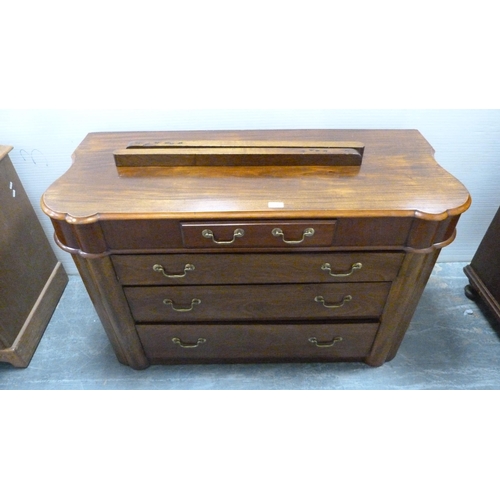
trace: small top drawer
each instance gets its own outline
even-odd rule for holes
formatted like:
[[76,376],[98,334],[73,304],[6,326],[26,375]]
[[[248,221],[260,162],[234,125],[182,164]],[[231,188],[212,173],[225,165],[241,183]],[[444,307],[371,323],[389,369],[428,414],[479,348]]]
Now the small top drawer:
[[257,222],[181,222],[181,228],[184,246],[188,248],[254,248],[258,247],[277,248],[310,247],[323,247],[332,245],[336,222],[332,220],[326,221],[279,221]]

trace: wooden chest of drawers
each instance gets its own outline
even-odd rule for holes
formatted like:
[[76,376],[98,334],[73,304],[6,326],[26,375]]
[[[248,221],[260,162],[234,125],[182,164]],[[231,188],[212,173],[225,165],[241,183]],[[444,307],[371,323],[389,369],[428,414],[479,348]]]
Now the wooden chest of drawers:
[[29,365],[68,281],[66,272],[54,253],[13,164],[8,155],[13,147],[0,145],[0,362],[5,362],[20,368],[25,368]]
[[[441,248],[453,241],[459,216],[470,206],[468,190],[434,161],[432,148],[416,130],[286,130],[282,131],[243,131],[108,133],[89,134],[75,152],[73,166],[43,194],[42,208],[52,219],[58,244],[72,254],[120,362],[137,369],[160,363],[316,361],[355,360],[378,366],[395,356]],[[118,166],[114,153],[132,143],[179,143],[199,141],[349,141],[364,144],[362,164],[298,165],[253,164],[249,165],[180,165]]]

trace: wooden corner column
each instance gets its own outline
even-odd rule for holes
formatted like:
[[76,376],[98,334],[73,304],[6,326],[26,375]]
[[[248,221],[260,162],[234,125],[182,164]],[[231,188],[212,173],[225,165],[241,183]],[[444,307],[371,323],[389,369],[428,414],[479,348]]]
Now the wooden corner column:
[[435,162],[432,148],[417,130],[270,130],[252,131],[90,133],[79,146],[70,169],[47,190],[42,199],[43,210],[52,219],[58,244],[73,256],[119,361],[138,370],[159,363],[223,363],[301,361],[361,361],[377,367],[395,356],[441,249],[453,241],[459,217],[470,206],[470,196],[464,186]]

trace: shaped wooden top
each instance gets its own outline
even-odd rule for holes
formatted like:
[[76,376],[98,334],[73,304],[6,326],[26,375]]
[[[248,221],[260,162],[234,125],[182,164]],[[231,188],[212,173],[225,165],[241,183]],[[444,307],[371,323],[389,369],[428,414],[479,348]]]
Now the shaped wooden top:
[[[436,163],[433,149],[417,130],[255,130],[251,131],[203,131],[90,133],[73,154],[73,163],[69,170],[49,187],[42,197],[42,208],[51,218],[82,224],[107,219],[131,219],[154,218],[187,219],[215,218],[224,219],[260,218],[405,217],[439,220],[465,212],[471,201],[468,191],[459,181]],[[132,144],[151,144],[178,141],[258,142],[265,141],[276,144],[291,143],[359,143],[365,146],[361,165],[324,165],[182,166],[121,166],[118,170],[114,154]]]

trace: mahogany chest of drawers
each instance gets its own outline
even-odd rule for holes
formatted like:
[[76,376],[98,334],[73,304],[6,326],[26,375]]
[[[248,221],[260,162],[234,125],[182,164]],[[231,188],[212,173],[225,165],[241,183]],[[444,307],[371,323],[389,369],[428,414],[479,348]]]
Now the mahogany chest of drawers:
[[[74,154],[72,167],[45,192],[42,201],[43,210],[52,220],[59,247],[71,252],[119,361],[138,370],[159,363],[322,361],[352,360],[378,366],[395,356],[441,248],[453,242],[457,220],[471,203],[466,188],[435,162],[432,148],[417,130],[268,130],[252,131],[89,133]],[[310,151],[322,153],[324,144],[363,145],[348,158],[329,163],[320,158],[297,164],[269,156],[260,157],[249,147],[239,156],[228,156],[225,163],[196,161],[192,155],[177,163],[158,149],[143,163],[134,163],[142,153],[134,149],[137,144],[154,149],[165,145],[188,146],[197,141],[204,144],[274,145],[307,144]]]

